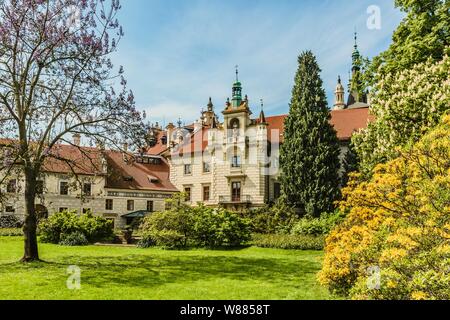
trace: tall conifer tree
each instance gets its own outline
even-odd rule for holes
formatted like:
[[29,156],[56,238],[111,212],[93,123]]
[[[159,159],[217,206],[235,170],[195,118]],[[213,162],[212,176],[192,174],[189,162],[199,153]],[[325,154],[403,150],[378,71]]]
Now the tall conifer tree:
[[329,122],[331,116],[327,105],[325,93],[320,75],[321,71],[315,57],[311,51],[305,51],[299,57],[299,66],[295,80],[289,114],[285,123],[285,136],[284,143],[281,148],[280,161],[282,173],[281,177],[283,192],[288,202],[296,207],[304,214],[317,217],[323,213],[333,211],[334,203],[339,197],[340,193],[339,189],[340,179],[339,175],[340,165],[340,146],[334,129]]

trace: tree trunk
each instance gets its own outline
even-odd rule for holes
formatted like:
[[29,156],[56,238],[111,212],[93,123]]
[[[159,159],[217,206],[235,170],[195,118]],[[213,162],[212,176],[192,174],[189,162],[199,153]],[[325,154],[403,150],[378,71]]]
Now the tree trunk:
[[36,175],[33,169],[25,169],[25,220],[23,229],[24,235],[24,255],[21,261],[24,262],[28,262],[39,261],[38,247],[37,238],[37,220],[35,207],[36,187]]

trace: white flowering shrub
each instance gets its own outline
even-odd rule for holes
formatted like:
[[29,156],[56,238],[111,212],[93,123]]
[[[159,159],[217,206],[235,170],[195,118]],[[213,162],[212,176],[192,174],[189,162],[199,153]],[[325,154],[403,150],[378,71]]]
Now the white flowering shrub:
[[395,73],[389,73],[381,77],[374,87],[371,94],[371,111],[377,119],[365,129],[354,135],[353,140],[357,152],[361,160],[361,169],[369,173],[375,165],[395,158],[398,154],[396,149],[409,143],[417,142],[428,130],[436,126],[444,113],[450,110],[450,58],[446,55],[440,62],[428,62],[417,64],[411,69]]

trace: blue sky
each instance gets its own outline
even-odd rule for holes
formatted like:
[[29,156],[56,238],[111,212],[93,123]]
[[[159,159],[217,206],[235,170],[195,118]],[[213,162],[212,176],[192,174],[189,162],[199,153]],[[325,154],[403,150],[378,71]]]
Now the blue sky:
[[[353,47],[353,33],[356,27],[359,34],[359,46],[362,54],[371,57],[386,49],[391,41],[392,34],[404,15],[394,7],[392,0],[330,0],[326,1],[310,0],[121,0],[122,8],[119,18],[125,32],[118,51],[113,57],[113,63],[124,66],[129,86],[134,92],[139,109],[146,110],[150,121],[163,123],[176,122],[180,116],[187,124],[197,118],[211,95],[218,115],[222,111],[227,97],[231,96],[231,87],[235,77],[234,65],[239,65],[240,78],[254,113],[259,111],[260,99],[264,99],[266,114],[271,115],[287,113],[297,64],[297,58],[301,51],[309,49],[315,53],[320,64],[329,105],[333,105],[333,94],[338,74],[347,82]],[[368,18],[367,9],[372,4],[381,8],[381,30],[368,30],[366,22]]]

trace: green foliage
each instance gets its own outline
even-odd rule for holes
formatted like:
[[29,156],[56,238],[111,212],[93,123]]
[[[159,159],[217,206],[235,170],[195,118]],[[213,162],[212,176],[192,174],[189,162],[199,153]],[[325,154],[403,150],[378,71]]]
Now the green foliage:
[[23,236],[23,230],[19,228],[0,228],[0,236],[9,237]]
[[278,233],[289,233],[293,225],[297,222],[299,218],[294,209],[287,205],[283,197],[272,205],[267,205],[261,208],[248,210],[243,213],[243,216],[247,218],[251,221],[251,229],[253,233],[267,234]]
[[178,212],[170,210],[171,211],[156,212],[144,218],[140,227],[143,238],[139,245],[141,247],[147,247],[153,245],[155,245],[167,248],[174,248],[187,246],[188,236],[191,234],[193,221],[190,210],[182,210]]
[[99,217],[95,217],[90,213],[81,215],[77,215],[76,212],[66,212],[56,213],[52,215],[46,220],[39,225],[39,231],[41,235],[40,240],[45,243],[49,243],[58,244],[62,239],[62,237],[75,233],[81,233],[85,236],[89,243],[112,239],[114,235],[112,224],[109,220]]
[[281,176],[282,188],[288,203],[300,209],[302,213],[317,216],[324,212],[334,211],[334,203],[339,197],[339,189],[340,179],[339,175],[340,163],[339,159],[340,147],[334,128],[329,124],[330,112],[327,106],[325,93],[320,75],[321,71],[312,52],[308,51],[301,54],[299,58],[299,66],[295,80],[289,114],[285,122],[285,138],[280,153]]
[[360,167],[364,174],[369,176],[376,165],[393,159],[398,156],[398,148],[417,141],[431,128],[436,126],[444,113],[450,110],[450,58],[446,55],[443,60],[437,62],[429,61],[415,65],[411,69],[382,76],[373,89],[371,104],[371,111],[377,120],[370,124],[367,129],[353,136],[353,142],[361,162]]
[[349,148],[346,154],[345,155],[343,162],[343,172],[341,186],[344,187],[346,186],[349,180],[349,174],[353,172],[357,172],[359,169],[360,160],[357,152],[355,148],[354,143],[350,143]]
[[450,39],[450,1],[446,0],[396,0],[395,5],[407,14],[406,16],[394,33],[392,42],[389,49],[374,58],[371,68],[371,72],[373,76],[372,84],[378,81],[378,76],[413,68],[415,64],[426,62],[429,58],[433,61],[438,61],[442,60],[445,54],[449,53]]
[[141,247],[160,246],[166,248],[178,248],[191,246],[202,247],[240,246],[250,239],[250,220],[241,217],[236,213],[221,208],[217,209],[208,208],[204,206],[193,208],[182,204],[173,199],[171,201],[177,205],[171,206],[171,210],[154,213],[143,220],[140,230],[142,232],[143,238],[138,245]]
[[75,233],[66,234],[62,234],[61,239],[59,243],[59,245],[64,246],[87,246],[89,243],[84,234],[80,232],[73,232]]
[[258,247],[267,248],[289,249],[296,250],[323,250],[324,246],[325,240],[324,236],[298,235],[274,234],[254,234],[253,237],[252,244]]
[[0,216],[0,229],[3,228],[10,228],[8,229],[15,228],[21,228],[23,224],[23,223],[20,219],[13,215],[9,215],[5,216]]
[[291,233],[294,235],[309,235],[316,236],[325,235],[329,234],[331,230],[344,220],[345,216],[338,210],[334,213],[324,214],[319,218],[314,218],[306,217],[301,219],[292,229]]
[[239,215],[233,212],[223,209],[214,209],[201,206],[192,210],[194,214],[193,237],[194,244],[202,247],[239,246],[250,240],[250,221],[247,219],[239,217]]

